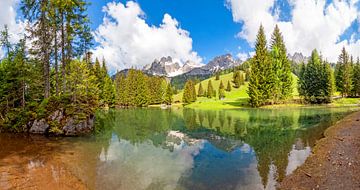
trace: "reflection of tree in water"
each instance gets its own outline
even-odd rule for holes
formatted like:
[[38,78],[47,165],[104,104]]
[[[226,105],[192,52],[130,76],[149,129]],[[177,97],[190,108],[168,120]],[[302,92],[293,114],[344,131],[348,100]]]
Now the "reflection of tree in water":
[[266,187],[268,180],[270,169],[271,164],[274,164],[276,167],[277,176],[277,180],[281,180],[285,177],[286,173],[286,169],[288,162],[288,153],[292,150],[292,146],[295,141],[295,131],[286,126],[293,126],[293,120],[292,115],[284,116],[281,112],[275,111],[267,110],[265,114],[264,111],[257,111],[250,113],[249,121],[253,125],[247,129],[247,134],[244,139],[246,143],[250,145],[254,149],[256,153],[258,164],[258,170],[262,180],[262,184]]
[[[249,144],[256,153],[258,164],[257,168],[263,184],[265,188],[269,179],[270,166],[274,165],[276,168],[275,178],[279,181],[285,177],[288,164],[288,156],[295,142],[297,141],[305,143],[305,146],[313,146],[316,140],[322,136],[324,129],[345,114],[334,113],[328,110],[305,109],[281,110],[251,109],[247,110],[227,111],[204,111],[189,109],[185,109],[176,111],[152,109],[130,109],[126,110],[111,111],[97,118],[98,125],[107,130],[102,130],[101,135],[97,135],[96,139],[102,142],[99,146],[99,152],[103,146],[106,150],[114,133],[121,139],[127,140],[133,144],[150,141],[156,146],[163,146],[167,139],[168,132],[171,130],[179,131],[194,139],[205,139],[219,149],[229,152],[233,151],[234,148],[242,146],[242,142]],[[303,145],[298,148],[304,148]]]

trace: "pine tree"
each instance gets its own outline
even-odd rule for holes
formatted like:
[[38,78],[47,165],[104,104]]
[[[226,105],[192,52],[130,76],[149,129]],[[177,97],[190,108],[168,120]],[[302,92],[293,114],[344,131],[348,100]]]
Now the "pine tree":
[[231,92],[232,88],[230,82],[231,81],[228,81],[226,90],[227,92]]
[[345,97],[350,95],[351,94],[352,86],[352,68],[348,53],[347,53],[345,48],[343,48],[338,61],[336,68],[336,86],[338,91],[341,92],[342,96]]
[[334,80],[333,73],[328,63],[322,61],[316,50],[314,50],[309,61],[307,65],[303,64],[300,71],[299,81],[298,82],[299,94],[304,98],[306,102],[317,104],[322,103],[327,103],[331,102],[332,96],[334,89]]
[[202,82],[201,84],[200,82],[198,92],[198,97],[204,97],[204,90],[202,86]]
[[172,93],[173,91],[171,85],[171,83],[170,83],[167,85],[166,92],[163,103],[167,105],[171,105],[172,103],[172,99],[173,93]]
[[357,60],[356,64],[354,64],[353,69],[353,75],[352,79],[353,85],[353,96],[358,97],[360,96],[360,61],[358,57]]
[[211,80],[208,81],[207,96],[209,98],[211,98],[215,96],[214,93],[214,91]]
[[234,88],[239,88],[241,84],[242,80],[241,82],[241,75],[240,71],[235,71],[233,75],[233,78]]
[[220,78],[220,73],[218,72],[216,72],[216,76],[215,80],[219,80]]
[[195,87],[195,83],[193,82],[191,82],[191,96],[192,100],[191,98],[192,102],[195,102],[197,99],[196,91]]
[[126,78],[124,74],[117,74],[115,80],[116,98],[116,104],[119,106],[125,106],[127,105],[126,100],[129,98],[125,97],[128,95],[125,92],[127,84],[126,83]]
[[289,99],[292,95],[293,88],[292,87],[293,80],[291,71],[291,67],[290,62],[287,57],[287,52],[281,32],[277,25],[276,26],[272,35],[271,45],[273,69],[273,73],[275,78],[274,81],[275,83],[273,91],[273,99],[276,104],[279,100],[284,100]]
[[239,71],[239,82],[237,82],[241,85],[244,85],[245,83],[245,78],[243,73]]
[[248,103],[253,107],[258,107],[264,105],[269,96],[271,92],[269,87],[272,87],[272,81],[268,81],[268,76],[269,76],[268,72],[270,72],[269,65],[269,58],[268,51],[266,45],[266,38],[263,26],[261,25],[258,33],[256,42],[255,47],[255,55],[251,63],[251,72],[249,78],[249,82],[248,93],[250,98]]
[[225,88],[222,81],[221,81],[219,86],[218,95],[220,100],[225,98],[225,89],[223,88]]
[[184,102],[182,103],[189,104],[193,102],[192,88],[193,84],[191,83],[194,83],[190,80],[188,80],[185,84],[183,95],[182,101]]

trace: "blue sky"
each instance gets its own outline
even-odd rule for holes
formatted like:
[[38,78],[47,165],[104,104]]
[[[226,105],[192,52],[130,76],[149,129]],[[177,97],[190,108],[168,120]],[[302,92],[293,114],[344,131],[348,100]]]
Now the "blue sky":
[[[141,0],[137,0],[143,10],[146,14],[146,22],[150,25],[154,25],[158,26],[162,21],[164,14],[167,13],[178,20],[181,28],[190,32],[190,36],[193,40],[193,48],[204,60],[206,62],[216,56],[228,53],[237,54],[240,46],[242,52],[249,52],[251,49],[246,40],[235,37],[241,28],[241,24],[233,22],[231,11],[225,7],[225,2],[221,0]],[[89,15],[92,22],[93,22],[92,27],[94,30],[102,23],[103,15],[101,11],[103,6],[112,1],[108,0],[101,1],[97,0],[91,0],[91,5],[89,8]],[[115,2],[125,3],[125,0]]]
[[[359,15],[360,5],[359,0],[351,0],[344,2],[333,0],[292,0],[256,0],[250,1],[242,0],[137,0],[136,3],[146,16],[140,18],[145,20],[146,24],[150,27],[160,28],[165,14],[168,14],[179,22],[177,27],[189,32],[189,39],[192,39],[192,45],[189,51],[194,52],[201,58],[201,63],[206,63],[216,56],[230,53],[234,56],[239,56],[243,58],[249,57],[252,53],[258,27],[262,23],[265,27],[266,33],[269,39],[274,26],[278,24],[283,32],[286,44],[290,53],[301,52],[307,56],[315,48],[319,49],[329,60],[334,61],[337,57],[337,51],[343,46],[347,47],[352,54],[359,57],[360,51],[358,47],[360,43]],[[89,9],[89,15],[92,22],[92,28],[95,32],[99,26],[103,23],[104,13],[101,9],[110,2],[115,2],[126,8],[114,12],[122,12],[126,9],[128,0],[120,0],[116,1],[108,0],[101,1],[97,0],[92,0]],[[101,50],[97,51],[96,56],[109,51],[118,52],[112,47],[105,47]],[[99,34],[100,38],[104,36],[105,42],[100,42],[100,46],[110,43],[112,38],[103,34]],[[123,18],[115,19],[107,14],[107,18],[116,22],[122,22]],[[136,61],[143,60],[150,62],[149,55],[146,59],[136,59]],[[112,65],[115,67],[124,63],[119,62]],[[127,26],[122,26],[121,30],[126,30]],[[118,40],[117,44],[123,42]]]
[[[253,48],[259,26],[263,24],[268,40],[275,25],[278,25],[283,34],[288,53],[300,52],[306,55],[310,55],[312,50],[317,48],[328,61],[336,62],[341,48],[345,47],[354,57],[360,56],[360,0],[210,0],[138,0],[134,1],[124,0],[89,0],[91,4],[88,8],[88,13],[92,24],[96,45],[93,50],[94,56],[100,58],[104,57],[107,61],[110,70],[114,71],[132,67],[140,68],[163,56],[171,56],[181,64],[189,61],[195,64],[206,63],[216,56],[230,53],[235,57],[245,59],[253,55]],[[14,37],[14,41],[20,37],[24,27],[18,4],[20,0],[0,0],[0,30],[6,23]],[[0,52],[1,57],[4,52]]]

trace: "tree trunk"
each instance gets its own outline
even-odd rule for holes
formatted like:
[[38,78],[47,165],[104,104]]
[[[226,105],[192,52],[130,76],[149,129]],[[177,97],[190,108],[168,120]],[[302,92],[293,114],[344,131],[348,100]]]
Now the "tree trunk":
[[[58,49],[57,32],[57,24],[56,20],[55,21],[54,27],[55,37],[54,41],[55,51],[54,49],[55,53],[54,55],[55,57],[55,75],[56,85],[55,83],[56,87],[56,96],[60,95],[59,94],[59,82],[58,65]],[[56,19],[56,12],[55,14],[55,19]]]
[[65,53],[65,37],[64,20],[64,11],[62,10],[60,11],[61,21],[61,51],[62,67],[62,75],[63,85],[62,92],[65,93],[66,91],[66,70]]

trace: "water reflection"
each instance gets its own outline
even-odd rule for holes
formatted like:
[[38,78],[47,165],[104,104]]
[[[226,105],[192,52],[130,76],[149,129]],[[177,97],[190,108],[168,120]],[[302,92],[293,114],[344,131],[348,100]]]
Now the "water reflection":
[[106,173],[117,177],[117,184],[113,178],[104,178],[105,182],[98,183],[98,187],[105,187],[124,189],[145,189],[149,188],[164,189],[274,189],[276,182],[281,180],[302,164],[309,155],[311,148],[322,135],[326,128],[352,110],[348,108],[325,109],[315,108],[313,109],[291,109],[273,110],[261,109],[214,111],[202,111],[189,109],[169,110],[142,109],[110,111],[109,113],[99,113],[99,124],[103,130],[99,133],[98,138],[102,138],[104,134],[111,132],[110,140],[105,138],[109,145],[103,148],[99,158],[103,162],[97,173]]
[[[12,137],[6,137],[0,134],[0,143],[3,147],[0,151],[0,189],[10,187],[8,181],[10,172],[4,172],[15,159],[20,159],[17,163],[24,162],[25,176],[45,176],[53,181],[48,186],[52,185],[71,184],[78,179],[89,189],[262,189],[275,189],[275,184],[289,174],[305,161],[316,141],[323,136],[323,131],[329,126],[356,108],[312,108],[310,109],[281,109],[277,110],[259,109],[215,111],[205,111],[186,109],[173,110],[143,109],[113,110],[97,113],[97,134],[90,137],[62,139],[58,141],[53,139],[43,139],[36,141],[25,138],[20,141],[11,141]],[[48,184],[30,182],[42,186]],[[22,159],[23,153],[27,155],[26,159]],[[76,179],[70,178],[70,174],[74,175]]]

